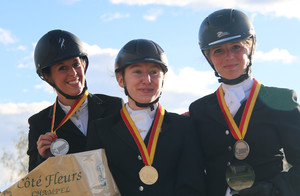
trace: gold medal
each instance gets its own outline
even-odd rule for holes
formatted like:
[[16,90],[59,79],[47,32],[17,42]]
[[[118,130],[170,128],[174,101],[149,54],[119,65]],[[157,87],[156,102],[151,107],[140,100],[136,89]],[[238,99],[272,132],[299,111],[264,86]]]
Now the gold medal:
[[139,172],[139,176],[141,181],[145,184],[150,185],[154,184],[157,180],[158,178],[158,174],[157,170],[153,167],[151,166],[153,162],[157,144],[159,133],[160,132],[164,117],[165,111],[159,103],[158,108],[158,110],[155,117],[152,128],[147,148],[136,127],[127,110],[125,106],[121,109],[121,115],[123,119],[123,120],[134,139],[141,154],[142,158],[142,159],[145,165]]
[[155,183],[158,179],[158,173],[156,169],[154,167],[150,166],[145,166],[140,170],[139,175],[140,179],[144,184],[151,185]]
[[235,143],[234,148],[234,156],[239,160],[244,160],[249,154],[250,150],[249,146],[247,142],[243,140],[239,140]]

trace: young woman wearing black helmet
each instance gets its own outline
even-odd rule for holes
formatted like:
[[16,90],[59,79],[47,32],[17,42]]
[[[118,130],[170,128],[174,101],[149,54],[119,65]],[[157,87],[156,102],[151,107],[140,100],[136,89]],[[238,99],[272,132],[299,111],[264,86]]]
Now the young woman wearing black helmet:
[[[205,161],[207,192],[209,196],[239,195],[244,196],[272,196],[276,195],[287,196],[300,196],[300,190],[300,112],[300,108],[296,100],[296,93],[292,90],[264,86],[251,76],[252,56],[255,50],[256,36],[251,22],[243,12],[233,9],[222,9],[211,14],[202,22],[199,32],[199,42],[201,50],[218,77],[221,84],[217,91],[199,99],[192,103],[189,108],[190,115],[195,123],[199,133]],[[286,156],[286,160],[293,166],[287,171],[283,171],[283,157],[282,148]]]
[[95,135],[88,138],[88,149],[104,148],[106,152],[109,167],[122,196],[145,195],[153,196],[200,195],[204,192],[202,162],[200,148],[194,135],[194,128],[189,118],[165,111],[159,102],[162,90],[165,75],[168,70],[166,55],[161,47],[153,41],[144,39],[137,39],[129,42],[120,50],[115,62],[115,69],[116,77],[120,87],[124,88],[125,93],[128,97],[128,101],[120,112],[107,119],[94,121],[90,128]]
[[91,94],[87,92],[87,85],[85,75],[88,65],[88,57],[82,43],[77,36],[69,32],[61,30],[52,30],[45,34],[38,42],[35,48],[34,54],[34,58],[37,74],[45,81],[54,88],[57,94],[57,98],[54,104],[29,118],[29,144],[27,153],[29,156],[29,172],[49,157],[84,151],[86,148],[86,137],[89,132],[87,129],[88,125],[92,120],[108,116],[120,110],[123,104],[122,98],[113,97],[101,94]]

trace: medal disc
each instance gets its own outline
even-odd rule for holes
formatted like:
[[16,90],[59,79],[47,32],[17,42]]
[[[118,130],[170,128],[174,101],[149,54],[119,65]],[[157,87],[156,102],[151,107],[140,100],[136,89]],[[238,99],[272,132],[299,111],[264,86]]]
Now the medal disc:
[[56,139],[52,144],[51,142],[50,150],[53,155],[56,156],[66,155],[69,150],[69,145],[67,141],[61,138]]
[[157,171],[154,167],[150,166],[145,166],[140,170],[139,175],[139,176],[141,180],[144,184],[150,185],[154,184],[157,180],[158,178],[158,173]]
[[231,187],[233,190],[238,191],[239,191],[243,189],[250,188],[254,183],[255,179],[255,175],[254,171],[252,167],[246,163],[242,162],[238,162],[240,163],[231,164],[231,165],[227,167],[226,172],[226,181],[230,188]]
[[235,143],[234,148],[234,156],[239,160],[244,160],[249,154],[250,150],[249,146],[247,142],[243,140],[239,140]]

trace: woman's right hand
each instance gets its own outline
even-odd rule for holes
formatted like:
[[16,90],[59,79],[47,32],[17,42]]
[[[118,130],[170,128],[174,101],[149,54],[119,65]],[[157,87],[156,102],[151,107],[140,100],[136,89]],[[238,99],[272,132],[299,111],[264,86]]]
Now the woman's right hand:
[[37,148],[39,153],[42,157],[46,159],[47,158],[54,155],[50,152],[50,147],[52,142],[56,140],[57,136],[57,135],[51,132],[47,132],[46,134],[40,136],[37,142]]

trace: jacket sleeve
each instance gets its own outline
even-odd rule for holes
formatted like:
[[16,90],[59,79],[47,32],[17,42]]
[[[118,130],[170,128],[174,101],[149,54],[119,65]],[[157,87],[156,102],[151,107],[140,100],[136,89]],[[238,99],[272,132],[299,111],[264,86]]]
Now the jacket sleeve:
[[47,160],[45,159],[39,155],[39,153],[37,149],[37,144],[36,144],[40,135],[40,130],[36,127],[33,119],[31,118],[30,117],[28,121],[29,125],[28,144],[28,149],[27,153],[29,156],[29,166],[28,170],[29,172],[32,170],[44,161]]
[[276,129],[279,135],[284,154],[288,163],[293,166],[289,169],[282,172],[270,181],[276,186],[282,196],[300,196],[300,107],[297,101],[297,96],[294,90],[281,89],[277,89],[275,94],[271,93],[273,98],[272,97],[272,102],[268,98],[266,103],[270,103],[269,107],[274,107],[274,112],[278,113],[278,118],[279,120],[276,125]]
[[177,196],[205,196],[204,175],[204,168],[201,148],[199,143],[200,139],[197,137],[194,126],[188,117],[188,122],[185,128],[185,137],[184,144],[182,148],[181,157],[179,162],[178,171],[178,175],[176,191]]

